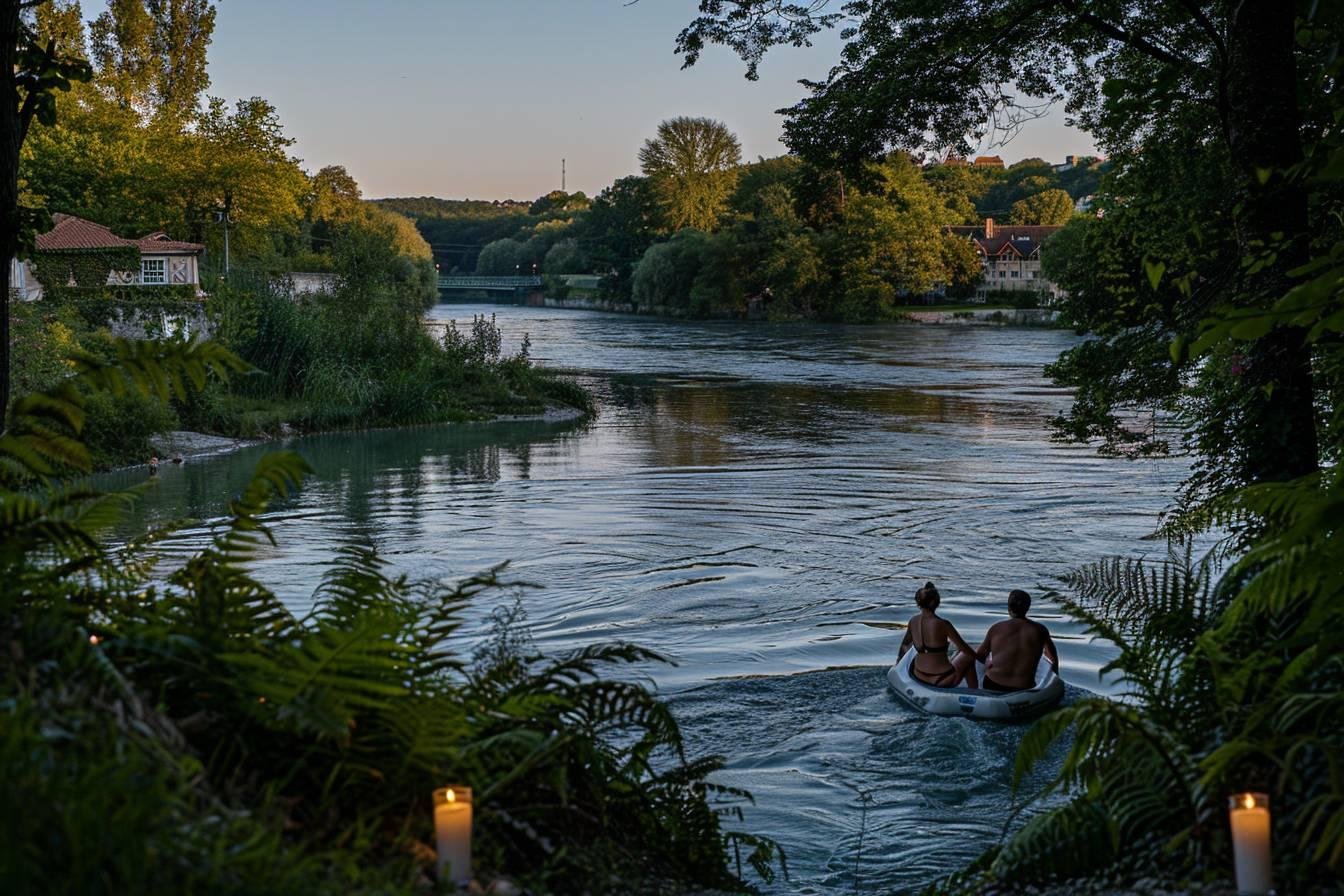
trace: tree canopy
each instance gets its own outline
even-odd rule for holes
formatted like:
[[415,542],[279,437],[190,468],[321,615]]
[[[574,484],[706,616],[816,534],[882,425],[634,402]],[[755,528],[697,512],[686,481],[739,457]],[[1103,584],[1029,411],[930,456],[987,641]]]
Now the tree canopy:
[[689,228],[712,230],[725,209],[736,179],[736,168],[740,161],[740,145],[736,137],[723,123],[707,118],[678,117],[661,122],[654,137],[646,141],[639,154],[642,173],[650,178],[658,194],[663,214],[663,226],[670,231]]
[[1048,189],[1013,203],[1009,216],[1009,223],[1024,225],[1042,225],[1061,226],[1068,223],[1074,212],[1074,201],[1066,191],[1056,188]]
[[[1230,226],[1221,231],[1170,233],[1163,243],[1227,240],[1246,263],[1235,272],[1201,267],[1180,285],[1174,324],[1151,332],[1162,345],[1191,335],[1212,307],[1264,306],[1282,296],[1307,258],[1309,225],[1304,146],[1330,122],[1330,92],[1320,79],[1338,45],[1339,17],[1314,6],[1299,23],[1295,5],[1260,0],[1230,6],[1218,3],[1139,3],[952,0],[932,10],[919,0],[846,3],[845,43],[838,63],[823,81],[807,84],[809,95],[785,111],[785,142],[808,161],[854,168],[894,147],[966,153],[993,131],[1013,128],[1041,104],[1063,101],[1073,120],[1093,133],[1119,166],[1139,167],[1155,157],[1175,159],[1171,152],[1210,147],[1202,156],[1217,172]],[[1243,392],[1231,417],[1226,406],[1205,417],[1193,446],[1221,484],[1283,479],[1315,471],[1320,460],[1311,354],[1302,330],[1276,326],[1242,349]],[[803,43],[840,20],[840,4],[797,4],[774,0],[702,0],[701,13],[678,37],[678,48],[692,65],[709,43],[724,43],[744,57],[749,77],[770,45]],[[1124,363],[1117,348],[1114,365],[1088,390],[1087,377],[1069,379],[1091,399],[1075,405],[1075,434],[1088,437],[1115,434],[1131,408],[1110,400],[1117,379],[1161,354],[1143,351]],[[1126,180],[1145,196],[1159,195],[1170,174],[1147,167],[1153,185]],[[1130,261],[1150,265],[1159,286],[1168,262],[1160,255]],[[1048,186],[1026,171],[1018,184],[1035,194]],[[1181,361],[1183,377],[1199,375],[1198,358]],[[1169,232],[1170,215],[1147,226]],[[1160,399],[1180,401],[1176,390]]]

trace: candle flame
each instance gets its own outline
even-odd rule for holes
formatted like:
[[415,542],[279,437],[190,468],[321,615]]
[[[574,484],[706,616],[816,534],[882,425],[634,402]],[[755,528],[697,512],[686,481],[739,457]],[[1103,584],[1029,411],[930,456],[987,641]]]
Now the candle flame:
[[455,794],[453,789],[449,788],[446,792],[446,800],[449,802],[455,802]]
[[96,646],[100,640],[97,635],[89,635],[89,643]]
[[1248,793],[1243,795],[1242,800],[1243,809],[1251,809],[1255,807],[1255,798],[1250,794]]

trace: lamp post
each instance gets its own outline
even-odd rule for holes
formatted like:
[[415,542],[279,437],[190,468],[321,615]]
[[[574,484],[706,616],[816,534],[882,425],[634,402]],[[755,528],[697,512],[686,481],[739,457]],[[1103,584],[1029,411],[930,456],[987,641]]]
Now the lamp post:
[[229,225],[231,221],[231,214],[232,196],[230,192],[226,192],[222,208],[215,213],[216,223],[223,223],[224,233],[224,277],[228,277],[230,265]]

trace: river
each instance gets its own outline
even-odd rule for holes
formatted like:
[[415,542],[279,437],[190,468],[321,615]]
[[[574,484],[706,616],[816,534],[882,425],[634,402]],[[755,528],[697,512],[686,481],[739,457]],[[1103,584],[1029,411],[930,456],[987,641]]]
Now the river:
[[[305,437],[291,442],[318,471],[300,495],[269,514],[280,547],[256,561],[257,575],[300,610],[339,545],[365,539],[412,577],[454,579],[510,560],[509,576],[544,586],[522,594],[534,641],[549,652],[606,639],[629,640],[664,652],[678,664],[650,671],[677,711],[693,751],[725,753],[731,761],[719,780],[755,793],[742,828],[778,839],[789,855],[790,879],[769,889],[782,893],[896,892],[916,888],[960,866],[996,841],[1015,802],[1007,783],[1021,728],[915,715],[886,692],[885,679],[918,585],[931,578],[943,592],[943,612],[972,643],[1003,614],[1006,593],[1016,586],[1038,593],[1072,566],[1110,554],[1161,553],[1160,545],[1144,541],[1186,470],[1179,460],[1126,462],[1050,441],[1046,420],[1069,400],[1040,371],[1077,337],[1058,330],[902,325],[871,327],[698,323],[522,307],[441,305],[429,313],[433,322],[495,312],[508,351],[529,334],[536,361],[571,371],[597,395],[601,413],[590,423],[514,422]],[[136,525],[187,517],[201,520],[164,544],[166,553],[183,555],[198,548],[265,448],[164,468],[137,514]],[[1053,627],[1071,694],[1111,690],[1097,672],[1114,654],[1041,602],[1032,614]],[[481,619],[506,595],[472,608]]]

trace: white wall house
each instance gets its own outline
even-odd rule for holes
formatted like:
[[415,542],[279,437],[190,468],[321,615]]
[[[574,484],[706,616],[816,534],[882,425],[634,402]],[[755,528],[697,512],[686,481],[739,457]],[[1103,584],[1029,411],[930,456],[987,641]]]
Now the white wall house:
[[[128,239],[117,236],[104,226],[75,216],[56,213],[52,230],[37,237],[36,248],[50,259],[66,252],[74,254],[100,249],[136,247],[141,255],[138,270],[108,272],[106,285],[194,285],[199,294],[200,273],[199,266],[205,247],[200,244],[173,240],[160,231],[137,239]],[[31,262],[11,259],[11,291],[18,299],[35,300],[42,297],[43,287]],[[55,271],[43,271],[41,277],[61,279],[58,266]],[[73,285],[63,282],[49,285]]]

